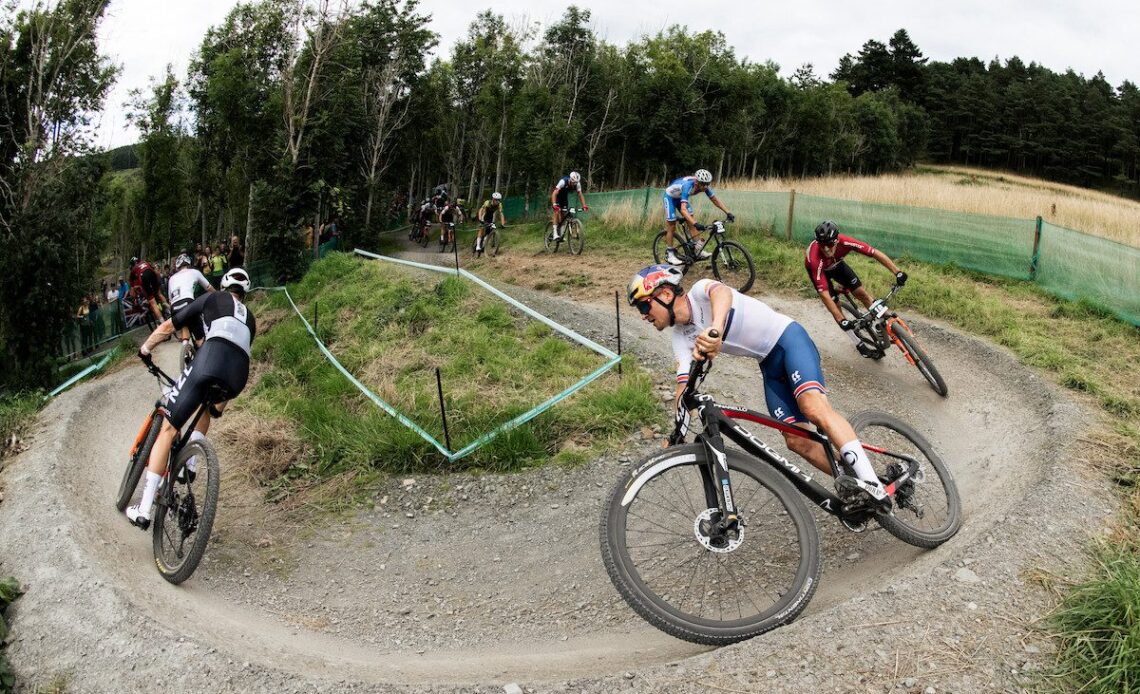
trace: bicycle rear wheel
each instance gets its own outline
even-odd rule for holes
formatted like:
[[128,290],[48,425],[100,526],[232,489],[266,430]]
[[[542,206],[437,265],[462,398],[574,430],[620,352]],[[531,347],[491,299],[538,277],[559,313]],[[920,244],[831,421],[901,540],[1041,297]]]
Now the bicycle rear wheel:
[[944,380],[907,325],[902,320],[896,320],[891,323],[891,332],[898,341],[903,352],[938,394],[944,397],[948,396],[948,387]]
[[117,495],[115,505],[118,511],[124,511],[133,497],[143,472],[146,468],[152,448],[162,425],[163,419],[156,408],[151,414],[144,426],[145,433],[140,429],[140,438],[124,472]]
[[565,232],[565,237],[570,253],[576,255],[580,255],[584,248],[584,226],[580,220],[576,218],[572,218],[567,222]]
[[[177,585],[189,578],[198,566],[208,543],[217,507],[220,482],[220,467],[216,453],[207,439],[189,443],[181,450],[166,479],[171,489],[162,491],[153,522],[152,546],[157,568],[165,580]],[[192,455],[197,457],[197,471],[193,482],[175,479]]]
[[753,260],[747,250],[737,243],[730,241],[721,241],[712,255],[711,261],[713,273],[717,280],[721,281],[743,293],[747,292],[752,286],[755,280],[755,272]]
[[877,474],[882,478],[893,479],[903,472],[905,463],[881,451],[912,457],[920,463],[920,470],[917,477],[903,483],[896,494],[896,507],[893,515],[875,515],[876,521],[888,532],[906,543],[925,548],[934,548],[951,538],[958,531],[961,521],[961,503],[956,484],[949,469],[924,437],[903,421],[883,412],[870,411],[857,414],[849,420],[864,447]]
[[672,447],[637,464],[633,473],[622,476],[603,510],[600,535],[603,560],[612,582],[629,605],[650,624],[676,637],[701,644],[723,645],[747,639],[792,621],[806,606],[817,587],[820,572],[819,541],[815,521],[793,487],[776,472],[733,451],[726,452],[736,505],[743,523],[739,539],[717,546],[707,534],[707,522],[717,509],[708,507],[701,468],[708,464],[702,444]]
[[557,251],[562,242],[565,238],[565,235],[561,236],[556,241],[553,237],[553,226],[545,231],[544,243],[545,251],[553,253]]
[[665,262],[666,247],[665,242],[666,231],[662,230],[655,236],[652,248],[653,252],[654,262],[658,264]]

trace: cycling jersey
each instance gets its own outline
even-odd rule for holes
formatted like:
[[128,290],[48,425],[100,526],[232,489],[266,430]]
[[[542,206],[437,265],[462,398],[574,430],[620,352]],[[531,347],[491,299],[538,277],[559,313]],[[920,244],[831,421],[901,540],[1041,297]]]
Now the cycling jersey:
[[483,203],[480,209],[481,215],[479,219],[485,224],[493,223],[495,215],[501,208],[501,207],[488,200]]
[[460,220],[461,212],[457,206],[453,205],[446,206],[440,214],[440,220],[444,223],[456,223]]
[[[723,352],[763,360],[773,348],[789,324],[793,322],[791,318],[777,312],[763,302],[732,290],[732,303],[723,333]],[[676,359],[677,379],[680,384],[687,381],[692,359],[692,351],[698,335],[711,325],[713,316],[709,290],[714,284],[714,280],[703,279],[696,282],[689,291],[676,300],[688,300],[693,318],[687,325],[674,325],[672,341]]]
[[155,299],[160,293],[161,286],[158,274],[152,265],[146,261],[141,261],[132,266],[130,273],[130,285],[140,290],[147,300]]
[[[664,212],[666,221],[671,222],[676,221],[681,203],[689,201],[689,197],[697,183],[695,176],[687,176],[675,180],[666,188],[663,197]],[[705,194],[710,199],[715,195],[711,188],[706,188]]]
[[569,193],[572,187],[579,194],[582,192],[581,181],[575,184],[571,182],[569,176],[563,176],[555,185],[553,191],[557,193],[556,200],[556,204],[561,208],[565,208],[569,206]]
[[209,282],[200,271],[192,268],[185,268],[175,273],[169,280],[169,298],[173,310],[177,311],[194,300],[195,286],[201,287],[203,291],[208,291],[211,286]]
[[812,241],[808,246],[805,257],[805,267],[814,285],[819,292],[830,292],[828,271],[836,269],[846,255],[853,251],[872,257],[876,251],[873,247],[852,237],[840,234],[836,243],[834,253],[831,257],[825,256],[818,241]]
[[[795,398],[810,390],[827,393],[817,348],[802,326],[758,300],[732,290],[732,301],[722,338],[722,353],[757,358],[763,376],[766,405],[774,418],[787,422],[808,422],[797,405]],[[676,359],[678,384],[686,384],[697,336],[712,324],[712,307],[709,292],[715,281],[704,279],[695,283],[690,291],[678,298],[688,298],[692,317],[689,324],[673,326],[673,346]]]
[[224,340],[239,348],[244,353],[247,366],[252,342],[256,333],[256,320],[244,304],[228,291],[221,291],[203,295],[194,300],[190,305],[174,315],[172,319],[175,329],[181,329],[196,321],[201,321],[207,344],[212,340]]

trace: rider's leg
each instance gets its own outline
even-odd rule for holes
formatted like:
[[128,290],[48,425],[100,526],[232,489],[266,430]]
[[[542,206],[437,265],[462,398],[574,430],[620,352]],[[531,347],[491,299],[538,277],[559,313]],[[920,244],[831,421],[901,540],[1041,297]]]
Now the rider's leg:
[[150,296],[147,300],[150,309],[152,313],[155,317],[160,323],[165,320],[159,307],[156,299]]
[[[794,435],[786,432],[784,436],[786,445],[790,450],[803,458],[816,468],[828,476],[832,476],[832,470],[822,445],[810,439]],[[796,422],[795,426],[808,430],[810,425],[806,422]]]
[[813,389],[804,391],[796,398],[797,404],[806,417],[830,438],[840,453],[840,457],[852,470],[858,478],[866,482],[879,486],[879,481],[867,455],[849,422],[832,408],[825,394],[819,390]]
[[558,239],[562,216],[560,208],[552,210],[552,236]]
[[869,308],[873,302],[873,298],[865,288],[860,286],[851,292],[865,307]]

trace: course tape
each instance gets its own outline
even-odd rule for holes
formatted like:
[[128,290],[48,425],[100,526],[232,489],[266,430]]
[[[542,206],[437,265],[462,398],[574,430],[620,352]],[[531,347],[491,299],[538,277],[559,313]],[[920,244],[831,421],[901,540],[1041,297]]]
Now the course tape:
[[[294,301],[285,287],[270,287],[264,289],[284,292],[295,312],[326,358],[359,390],[374,403],[433,446],[451,462],[461,459],[501,434],[533,419],[598,378],[619,363],[620,357],[612,351],[539,313],[492,286],[480,278],[465,270],[460,270],[459,274],[475,283],[531,317],[580,344],[606,357],[607,362],[571,386],[524,413],[482,435],[458,451],[452,451],[369,389],[356,378],[340,363],[319,338]],[[354,253],[363,257],[399,264],[438,273],[455,274],[455,269],[379,255],[356,249]]]
[[61,393],[77,382],[91,374],[102,370],[111,360],[114,350],[112,350],[99,361],[87,367],[64,382],[48,393],[44,400],[54,397]]

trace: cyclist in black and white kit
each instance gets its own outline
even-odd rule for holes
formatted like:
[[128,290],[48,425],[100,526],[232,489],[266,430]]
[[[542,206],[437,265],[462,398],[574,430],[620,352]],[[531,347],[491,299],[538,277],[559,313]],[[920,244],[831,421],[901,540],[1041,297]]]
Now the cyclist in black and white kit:
[[[172,310],[172,316],[193,302],[195,291],[195,286],[200,286],[207,294],[216,291],[200,271],[192,267],[192,263],[188,255],[183,253],[175,260],[176,271],[169,279],[168,287]],[[197,321],[178,331],[178,338],[185,343],[192,334],[196,345],[200,345],[205,336],[200,322]]]
[[[127,508],[126,515],[133,524],[145,529],[149,526],[151,509],[162,477],[165,472],[174,439],[181,429],[203,405],[209,387],[218,385],[225,391],[228,401],[238,395],[245,387],[249,372],[251,344],[256,334],[256,321],[242,301],[252,285],[248,275],[243,268],[233,268],[223,276],[220,287],[225,291],[204,294],[159,326],[148,338],[139,351],[139,356],[147,365],[152,363],[151,351],[175,332],[198,320],[204,326],[205,340],[191,364],[185,370],[167,397],[163,410],[165,421],[151,451],[140,505]],[[203,414],[191,435],[191,441],[204,439],[212,417],[221,417],[224,401]],[[193,476],[197,461],[192,458],[186,465],[186,475]]]

